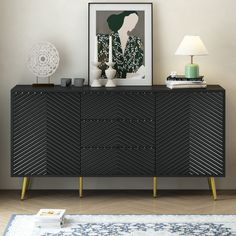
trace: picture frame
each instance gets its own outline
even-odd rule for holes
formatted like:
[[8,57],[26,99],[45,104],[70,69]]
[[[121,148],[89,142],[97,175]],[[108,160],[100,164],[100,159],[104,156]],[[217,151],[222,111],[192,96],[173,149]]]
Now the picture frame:
[[96,76],[96,71],[98,67],[102,72],[99,78],[99,83],[105,86],[107,79],[105,71],[109,66],[108,62],[112,61],[114,65],[113,67],[116,71],[114,81],[117,86],[152,86],[153,82],[153,4],[149,3],[137,2],[138,3],[122,2],[119,3],[115,2],[108,3],[102,2],[90,2],[88,5],[88,84],[91,85]]

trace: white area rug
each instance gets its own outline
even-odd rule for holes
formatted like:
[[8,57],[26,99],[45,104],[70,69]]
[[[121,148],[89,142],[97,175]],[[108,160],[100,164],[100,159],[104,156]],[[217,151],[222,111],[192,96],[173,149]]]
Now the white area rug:
[[184,235],[191,236],[236,236],[236,215],[66,215],[66,221],[65,226],[61,229],[56,230],[52,229],[41,229],[34,226],[34,215],[13,215],[7,226],[4,236],[82,236],[158,236],[180,236]]

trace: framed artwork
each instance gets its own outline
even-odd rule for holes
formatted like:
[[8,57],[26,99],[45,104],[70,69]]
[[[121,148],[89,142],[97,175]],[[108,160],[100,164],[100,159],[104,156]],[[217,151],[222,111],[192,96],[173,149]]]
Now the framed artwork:
[[97,67],[102,71],[99,81],[104,85],[107,80],[105,71],[108,67],[109,62],[113,62],[113,67],[116,71],[114,80],[116,85],[127,86],[151,86],[153,79],[153,31],[152,27],[153,23],[152,11],[153,11],[152,3],[97,3],[89,3],[89,9],[88,20],[89,24],[88,37],[89,42],[88,63],[89,84],[91,84],[94,78],[93,70]]

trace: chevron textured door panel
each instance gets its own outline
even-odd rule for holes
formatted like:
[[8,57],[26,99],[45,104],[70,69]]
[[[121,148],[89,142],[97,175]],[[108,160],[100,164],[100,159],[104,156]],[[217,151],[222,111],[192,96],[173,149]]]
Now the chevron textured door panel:
[[189,174],[189,134],[190,102],[190,97],[189,93],[180,92],[182,93],[175,92],[177,93],[165,93],[157,95],[156,120],[156,134],[157,172],[157,176],[184,176]]
[[46,129],[46,93],[38,92],[12,92],[11,96],[12,108],[12,163],[11,174],[14,176],[22,176],[47,175],[46,149],[47,142],[46,137],[47,134]]
[[146,147],[146,146],[150,147],[154,147],[155,145],[155,126],[154,121],[136,120],[138,121],[118,121],[118,134],[117,132],[118,137],[118,141],[117,145],[121,147]]
[[113,119],[117,118],[117,97],[115,93],[104,93],[90,92],[92,93],[88,93],[82,94],[81,107],[81,118],[84,119]]
[[153,119],[155,116],[155,97],[153,94],[145,92],[123,92],[118,94],[118,104],[117,108],[118,116],[117,118],[122,119],[141,120],[148,119]]
[[82,147],[109,147],[116,146],[118,142],[118,125],[116,120],[95,120],[97,121],[91,120],[83,120],[81,124],[81,137],[82,139],[81,143]]
[[81,151],[81,157],[82,157],[81,161],[81,165],[82,175],[85,176],[117,176],[118,172],[117,163],[117,149],[115,148],[83,148]]
[[77,93],[68,93],[64,92],[60,93],[59,92],[55,93],[52,92],[47,95],[47,175],[64,176],[78,176],[80,173],[80,95]]
[[154,176],[155,174],[155,152],[154,148],[119,148],[117,152],[117,158],[118,176]]
[[198,176],[198,175],[203,176],[224,176],[224,159],[221,157],[224,157],[224,139],[221,137],[224,137],[224,92],[204,92],[198,93],[194,92],[191,97],[191,106],[190,129],[190,174]]

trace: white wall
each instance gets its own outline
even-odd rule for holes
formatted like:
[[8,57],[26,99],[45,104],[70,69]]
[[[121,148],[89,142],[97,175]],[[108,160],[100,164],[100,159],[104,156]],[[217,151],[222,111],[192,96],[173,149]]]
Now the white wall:
[[[55,44],[60,53],[61,59],[60,67],[54,76],[54,83],[59,83],[59,78],[66,76],[67,77],[87,76],[87,0],[0,0],[0,7],[0,139],[0,189],[15,189],[20,187],[21,178],[10,178],[10,89],[17,84],[31,84],[35,78],[29,73],[25,65],[27,54],[33,43],[43,40],[50,41]],[[154,84],[162,84],[170,71],[175,70],[182,74],[184,65],[190,58],[180,57],[173,55],[184,34],[195,34],[200,35],[209,51],[209,56],[195,58],[200,65],[201,73],[206,76],[208,84],[221,84],[226,90],[227,97],[226,104],[226,149],[227,177],[216,181],[220,189],[236,189],[236,69],[236,0],[154,0]],[[151,178],[86,178],[84,188],[151,188]],[[159,188],[207,188],[207,181],[203,178],[160,178],[158,182]],[[77,188],[78,184],[76,178],[35,178],[33,182],[33,188]]]

